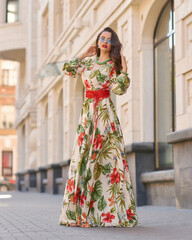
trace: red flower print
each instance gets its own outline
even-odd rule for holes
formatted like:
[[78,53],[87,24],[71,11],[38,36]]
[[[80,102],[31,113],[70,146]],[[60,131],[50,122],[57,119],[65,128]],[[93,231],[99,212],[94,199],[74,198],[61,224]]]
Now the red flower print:
[[84,69],[81,71],[81,73],[86,70],[86,68],[82,68]]
[[91,89],[91,86],[89,82],[87,81],[89,80],[86,80],[84,81],[86,89]]
[[70,71],[68,75],[70,76],[73,76],[73,73],[71,72]]
[[85,116],[85,119],[83,123],[84,126],[88,125],[87,124],[87,118]]
[[95,201],[90,200],[90,208],[93,208],[93,205]]
[[126,211],[128,220],[131,220],[134,215],[134,213],[132,213],[132,209],[130,208],[127,210]]
[[84,211],[82,214],[82,217],[86,219],[86,213]]
[[83,208],[84,204],[84,199],[85,201],[87,197],[83,194],[85,193],[83,193],[80,198],[80,206],[82,206]]
[[123,165],[124,165],[127,172],[128,172],[128,168],[127,161],[125,160],[123,160]]
[[115,67],[112,67],[109,77],[111,78],[114,73],[115,73],[114,68]]
[[86,220],[86,224],[83,224],[82,227],[86,227],[90,228],[90,226],[88,222]]
[[80,195],[80,188],[78,186],[77,189],[75,193],[74,200],[75,203],[77,203]]
[[95,160],[96,154],[94,152],[92,155],[92,160]]
[[98,133],[97,138],[94,139],[94,150],[99,149],[97,148],[101,149],[102,147],[103,138],[102,138],[100,134],[99,135]]
[[107,214],[103,213],[100,215],[105,218],[102,219],[102,222],[109,223],[111,223],[113,218],[114,220],[115,218],[116,217],[109,212],[105,213]]
[[78,138],[78,145],[81,146],[84,138],[85,132],[83,133],[81,132]]
[[72,192],[75,187],[74,182],[75,181],[70,179],[68,181],[67,190],[69,193],[73,193]]
[[114,122],[112,122],[111,125],[113,131],[117,131],[116,130]]
[[102,88],[108,88],[109,86],[109,80],[107,80],[107,82],[103,84],[102,83]]
[[94,184],[93,182],[92,186],[88,185],[89,191],[92,192],[93,192],[94,188]]
[[110,201],[109,207],[110,206],[111,206],[115,204],[114,195],[114,193],[112,197],[112,198],[107,199]]
[[114,173],[110,174],[111,180],[111,184],[114,184],[114,182],[119,183],[120,181],[120,174],[115,167],[113,170],[113,172]]
[[125,174],[122,174],[122,177],[125,181],[126,179]]

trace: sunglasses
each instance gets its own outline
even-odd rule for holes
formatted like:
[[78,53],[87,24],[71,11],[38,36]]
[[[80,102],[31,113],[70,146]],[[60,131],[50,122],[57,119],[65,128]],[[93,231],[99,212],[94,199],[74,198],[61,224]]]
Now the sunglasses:
[[[98,39],[102,42],[105,42],[106,40],[106,39],[102,37]],[[110,44],[111,44],[111,39],[107,39],[107,43]]]

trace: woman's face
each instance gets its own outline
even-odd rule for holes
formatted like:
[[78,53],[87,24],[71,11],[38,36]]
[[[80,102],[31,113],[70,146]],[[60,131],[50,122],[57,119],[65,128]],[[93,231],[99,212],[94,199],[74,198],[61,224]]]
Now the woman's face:
[[101,51],[105,51],[109,52],[111,49],[111,34],[112,36],[111,32],[103,31],[105,32],[102,32],[99,38],[98,43],[98,47],[99,47]]

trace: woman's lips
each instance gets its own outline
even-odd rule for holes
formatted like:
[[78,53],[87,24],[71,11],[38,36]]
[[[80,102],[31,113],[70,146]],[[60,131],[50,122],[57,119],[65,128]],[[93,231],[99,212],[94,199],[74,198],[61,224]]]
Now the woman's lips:
[[107,48],[107,45],[102,45],[103,48]]

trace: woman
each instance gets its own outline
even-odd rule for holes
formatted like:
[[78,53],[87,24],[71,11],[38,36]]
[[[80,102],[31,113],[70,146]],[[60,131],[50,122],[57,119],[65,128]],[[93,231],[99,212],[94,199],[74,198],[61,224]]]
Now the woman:
[[[62,208],[59,223],[60,225],[87,227],[102,226],[133,227],[138,224],[138,220],[128,165],[124,149],[123,135],[117,115],[112,101],[110,97],[110,90],[114,93],[120,95],[125,94],[130,84],[130,80],[127,73],[127,69],[126,60],[121,51],[122,46],[117,35],[111,28],[107,27],[98,35],[96,42],[96,46],[92,46],[84,53],[78,57],[64,63],[63,70],[65,74],[75,77],[80,74],[85,87],[85,98],[78,125],[75,140],[67,181],[64,194]],[[96,54],[97,58],[90,58]],[[89,57],[85,61],[84,57]]]

